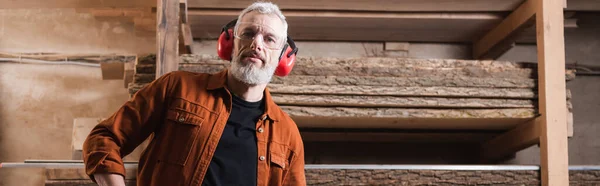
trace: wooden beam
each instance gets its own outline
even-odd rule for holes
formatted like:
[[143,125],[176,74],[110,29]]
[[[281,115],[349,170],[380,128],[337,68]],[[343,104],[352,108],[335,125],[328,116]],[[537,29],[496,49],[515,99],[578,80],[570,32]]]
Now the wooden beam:
[[567,131],[565,127],[566,119],[566,85],[564,73],[565,60],[563,2],[555,0],[536,0],[536,7],[537,11],[536,18],[538,65],[539,103],[539,111],[541,115],[540,145],[542,185],[546,186],[551,185],[564,186],[569,185],[568,165],[568,154]]
[[[290,11],[285,11],[286,19],[289,24],[289,35],[299,41],[350,41],[413,42],[453,42],[470,43],[502,21],[504,15],[497,13],[408,13],[384,12],[347,12],[325,11]],[[238,16],[239,10],[212,10],[188,9],[190,27],[196,39],[217,39],[221,27]]]
[[190,27],[186,23],[182,23],[180,26],[179,41],[179,54],[192,54],[192,44],[193,42],[192,35]]
[[535,0],[527,0],[498,25],[479,40],[474,43],[473,48],[473,58],[478,59],[493,59],[497,58],[513,46],[518,34],[526,28],[532,25],[535,12]]
[[[366,11],[383,11],[406,12],[498,12],[514,11],[524,0],[363,0],[341,1],[305,0],[301,1],[291,0],[273,0],[280,8],[284,10],[284,15],[286,10],[337,10]],[[251,2],[244,0],[189,0],[190,8],[223,9],[242,9],[251,4]],[[594,0],[569,0],[567,10],[600,10],[600,1]],[[318,6],[313,5],[318,4]]]
[[[531,118],[459,118],[452,116],[445,118],[434,118],[426,116],[404,116],[398,115],[386,117],[385,116],[369,117],[374,115],[365,116],[366,114],[359,116],[316,116],[312,115],[302,116],[298,116],[295,111],[291,116],[299,127],[310,128],[375,128],[406,129],[410,129],[461,130],[509,130],[527,121],[531,120]],[[422,113],[429,114],[431,110],[422,110],[413,110],[418,114]],[[291,110],[290,106],[281,106],[285,112]],[[450,110],[446,113],[452,114]],[[411,110],[405,109],[408,113]]]
[[188,11],[188,5],[187,0],[179,0],[180,12],[180,18],[182,23],[187,23],[188,21],[188,14],[187,9]]
[[128,88],[129,87],[129,83],[133,82],[133,78],[135,73],[135,65],[137,62],[137,56],[135,60],[135,61],[130,62],[126,63],[125,64],[123,78],[124,88]]
[[180,22],[179,43],[179,54],[189,54],[193,53],[191,48],[193,40],[190,27],[189,26],[188,20],[187,5],[187,0],[179,0],[180,10]]
[[301,128],[300,131],[303,141],[312,142],[400,142],[423,143],[478,143],[489,139],[498,134],[497,132],[491,132],[487,131],[481,132],[454,132],[450,131],[446,132],[401,132],[341,132],[335,131],[331,132],[311,131],[303,131]]
[[410,43],[406,42],[385,42],[384,45],[384,50],[395,51],[409,51],[410,45]]
[[130,8],[151,7],[156,6],[156,2],[152,1],[144,0],[125,0],[127,1],[119,0],[59,0],[46,0],[42,1],[36,0],[0,0],[0,9],[20,9],[51,8],[104,8],[108,7],[115,8]]
[[165,74],[172,71],[176,71],[178,67],[178,45],[180,26],[179,14],[180,8],[178,0],[158,0],[157,7],[157,47],[158,47],[156,63],[156,79]]
[[510,156],[515,153],[521,150],[531,146],[539,143],[540,119],[536,118],[529,121],[525,123],[519,125],[513,129],[486,142],[482,145],[482,149],[481,154],[484,162],[490,162],[500,160]]

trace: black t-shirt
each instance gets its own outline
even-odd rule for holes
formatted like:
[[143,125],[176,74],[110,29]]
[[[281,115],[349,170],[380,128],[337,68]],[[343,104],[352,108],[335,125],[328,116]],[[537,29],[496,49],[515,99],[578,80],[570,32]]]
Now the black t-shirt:
[[248,102],[236,96],[232,96],[232,109],[228,120],[211,162],[209,166],[202,185],[207,186],[236,185],[256,185],[257,171],[257,151],[256,124],[259,118],[264,112],[264,101],[252,102]]

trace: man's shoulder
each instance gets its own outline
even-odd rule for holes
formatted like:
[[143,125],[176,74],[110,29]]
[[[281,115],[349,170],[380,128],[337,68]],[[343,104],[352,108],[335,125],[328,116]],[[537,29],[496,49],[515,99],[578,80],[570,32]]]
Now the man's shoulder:
[[184,71],[174,71],[165,74],[160,78],[164,78],[171,86],[175,86],[183,84],[190,85],[199,85],[203,84],[200,82],[207,82],[213,74]]
[[174,80],[191,80],[204,79],[208,78],[211,74],[205,73],[201,73],[186,71],[173,71],[163,75],[165,76],[169,76]]
[[[188,94],[192,90],[191,92],[200,93],[205,91],[202,90],[206,90],[210,80],[215,80],[215,78],[210,78],[215,74],[201,73],[185,71],[174,71],[165,74],[155,81],[154,86],[165,87],[168,89],[172,96],[184,96],[178,94]],[[194,96],[193,94],[189,96]]]

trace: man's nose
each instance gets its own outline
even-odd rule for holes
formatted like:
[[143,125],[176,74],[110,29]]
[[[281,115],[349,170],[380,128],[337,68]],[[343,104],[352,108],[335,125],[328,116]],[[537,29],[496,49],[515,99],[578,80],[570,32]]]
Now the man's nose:
[[251,49],[260,51],[264,49],[264,43],[262,42],[262,38],[259,36],[257,36],[253,38],[251,45]]

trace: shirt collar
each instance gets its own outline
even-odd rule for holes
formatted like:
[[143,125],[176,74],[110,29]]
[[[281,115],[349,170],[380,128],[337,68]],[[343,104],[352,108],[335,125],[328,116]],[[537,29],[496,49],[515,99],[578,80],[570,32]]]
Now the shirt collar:
[[[280,117],[280,113],[276,111],[278,111],[276,103],[272,100],[272,98],[268,88],[265,88],[263,98],[265,102],[265,112],[266,114],[261,115],[261,119],[265,116],[270,119],[276,121],[278,121]],[[226,84],[228,72],[230,72],[226,69],[216,74],[211,74],[209,77],[209,81],[207,86],[207,90],[214,90],[222,88],[226,88]]]

